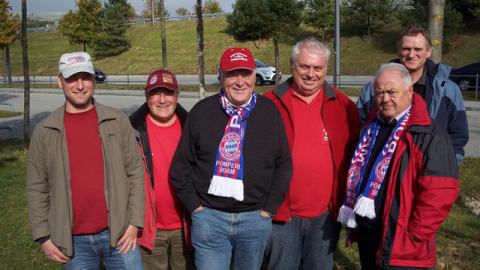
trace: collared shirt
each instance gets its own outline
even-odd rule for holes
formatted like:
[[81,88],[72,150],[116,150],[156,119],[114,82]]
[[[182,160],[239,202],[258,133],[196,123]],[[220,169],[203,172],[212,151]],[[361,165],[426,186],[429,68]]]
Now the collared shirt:
[[422,75],[418,81],[413,84],[413,88],[414,92],[418,94],[423,98],[425,99],[425,90],[427,82],[427,78],[426,71],[427,71],[426,67],[424,67]]

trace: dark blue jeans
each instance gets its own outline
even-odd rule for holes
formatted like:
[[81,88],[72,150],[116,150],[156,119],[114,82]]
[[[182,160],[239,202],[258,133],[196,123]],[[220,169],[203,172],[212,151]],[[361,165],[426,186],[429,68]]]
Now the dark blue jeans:
[[123,270],[143,270],[143,266],[139,248],[137,245],[134,252],[131,248],[128,253],[122,254],[117,251],[118,247],[111,247],[110,242],[110,230],[107,229],[99,233],[90,235],[73,236],[73,255],[69,262],[64,265],[64,269],[69,270],[95,270],[99,269],[101,260],[106,268],[106,269]]
[[331,219],[331,215],[328,212],[316,218],[306,218],[292,217],[291,222],[287,223],[274,223],[271,235],[267,245],[265,266],[270,270],[297,270],[301,264],[303,269],[314,270],[324,269],[329,270],[333,269],[333,256],[339,236],[341,225]]
[[[195,262],[197,270],[253,270],[260,269],[267,240],[270,234],[272,226],[271,219],[260,216],[259,211],[255,211],[236,213],[230,213],[206,208],[198,212],[192,213],[192,243],[194,248]],[[233,262],[231,262],[232,258],[233,253]]]

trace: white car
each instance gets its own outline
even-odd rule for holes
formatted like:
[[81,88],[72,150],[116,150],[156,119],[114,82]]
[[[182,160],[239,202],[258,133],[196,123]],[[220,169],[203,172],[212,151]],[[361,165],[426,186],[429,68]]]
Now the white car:
[[[274,67],[268,65],[257,59],[255,59],[256,67],[256,85],[258,86],[263,85],[267,83],[274,84],[275,82],[275,77],[276,71]],[[219,66],[217,66],[217,73],[216,75],[218,80],[220,81],[219,71],[218,73]],[[281,73],[279,73],[279,81],[281,78]]]
[[[272,84],[276,82],[275,81],[276,69],[273,67],[268,65],[257,59],[255,59],[256,67],[256,85],[262,85],[268,83]],[[280,80],[281,78],[281,73],[278,74],[279,78]]]

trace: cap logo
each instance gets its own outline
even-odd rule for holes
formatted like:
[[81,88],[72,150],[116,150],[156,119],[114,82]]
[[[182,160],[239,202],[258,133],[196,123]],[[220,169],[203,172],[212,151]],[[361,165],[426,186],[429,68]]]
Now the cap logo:
[[230,57],[230,59],[232,62],[235,61],[248,61],[247,56],[248,55],[239,52],[239,53],[232,54]]
[[165,83],[173,84],[173,76],[169,74],[163,74],[162,81]]
[[77,63],[84,62],[85,62],[86,58],[80,55],[76,55],[78,56],[73,56],[68,58],[67,61],[67,66],[69,66]]
[[152,75],[149,81],[150,86],[151,85],[156,83],[157,81],[157,75],[155,74],[153,75]]

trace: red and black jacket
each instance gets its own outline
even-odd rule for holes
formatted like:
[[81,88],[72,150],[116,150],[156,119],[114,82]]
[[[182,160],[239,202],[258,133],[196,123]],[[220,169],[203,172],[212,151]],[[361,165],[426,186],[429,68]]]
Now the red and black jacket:
[[[451,145],[449,136],[444,129],[433,123],[429,116],[425,102],[420,96],[414,93],[412,104],[411,115],[406,127],[406,131],[400,138],[391,165],[386,194],[382,219],[383,228],[380,246],[377,252],[377,263],[381,269],[387,269],[391,266],[416,267],[434,267],[436,262],[435,235],[441,224],[448,215],[457,197],[459,191],[458,170],[455,154]],[[376,112],[371,112],[370,121],[374,118]]]

